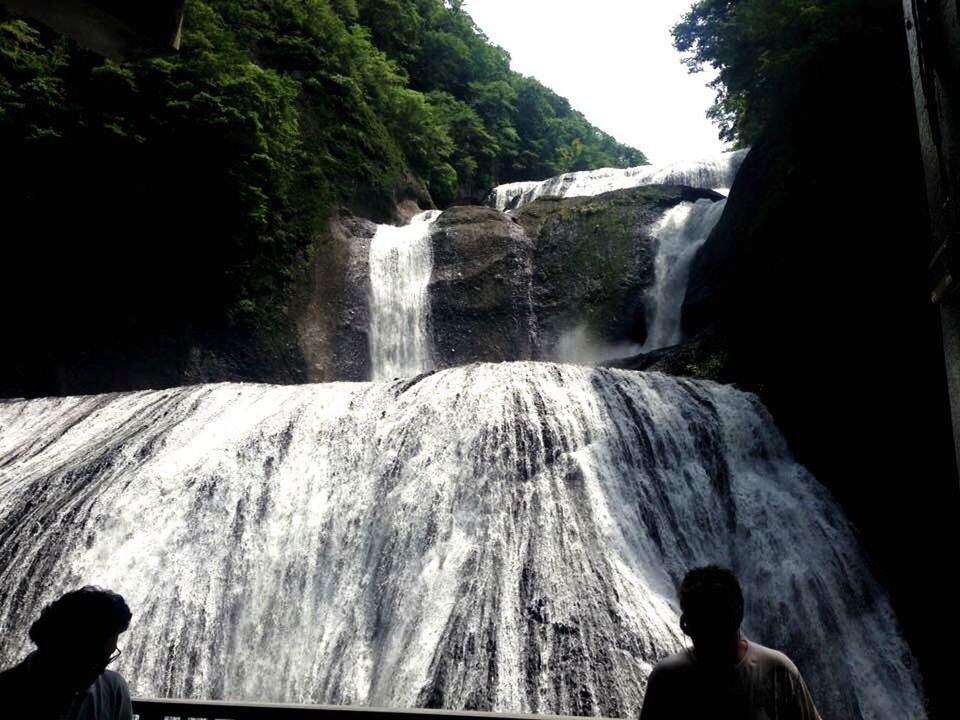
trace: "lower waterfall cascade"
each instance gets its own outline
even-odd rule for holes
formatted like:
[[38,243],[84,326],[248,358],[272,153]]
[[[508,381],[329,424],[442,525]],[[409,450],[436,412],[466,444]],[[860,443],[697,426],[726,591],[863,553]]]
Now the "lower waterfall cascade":
[[279,386],[223,383],[164,390],[0,402],[0,619],[5,630],[0,661],[6,667],[28,650],[27,629],[44,603],[81,584],[94,583],[123,593],[135,613],[118,666],[138,695],[635,716],[655,660],[682,647],[673,588],[687,568],[710,561],[730,565],[739,575],[747,593],[746,636],[784,650],[799,664],[825,718],[924,717],[919,679],[884,592],[873,579],[847,521],[832,498],[794,459],[757,398],[730,387],[664,375],[530,362],[469,365],[390,382]]

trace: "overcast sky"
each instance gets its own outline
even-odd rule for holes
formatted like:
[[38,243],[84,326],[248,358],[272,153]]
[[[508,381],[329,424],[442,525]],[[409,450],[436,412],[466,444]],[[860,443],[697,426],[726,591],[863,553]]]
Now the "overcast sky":
[[592,123],[620,140],[643,151],[654,164],[707,156],[726,149],[718,139],[716,127],[704,116],[713,98],[713,92],[705,86],[712,76],[706,72],[690,75],[672,44],[670,30],[694,0],[466,0],[464,7],[489,38],[511,54],[513,70],[534,77],[572,102]]

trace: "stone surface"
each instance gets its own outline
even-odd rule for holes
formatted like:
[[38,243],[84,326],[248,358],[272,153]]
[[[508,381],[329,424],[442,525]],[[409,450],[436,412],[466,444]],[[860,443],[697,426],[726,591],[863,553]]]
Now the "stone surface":
[[371,221],[344,214],[333,219],[318,247],[308,283],[295,319],[297,339],[305,363],[307,378],[312,382],[327,382],[337,380],[365,381],[370,379],[370,362],[368,344],[369,246],[377,226]]
[[533,356],[536,334],[535,321],[531,301],[532,243],[519,224],[505,214],[489,208],[477,206],[456,206],[445,211],[434,225],[432,235],[434,266],[429,289],[431,304],[431,320],[435,358],[438,367],[447,367],[468,362],[528,359]]
[[596,340],[607,343],[643,343],[647,333],[644,294],[654,281],[654,262],[657,246],[651,232],[653,224],[671,207],[683,201],[695,201],[702,198],[721,199],[720,195],[711,191],[680,187],[646,186],[580,198],[542,198],[518,210],[515,217],[533,239],[533,300],[539,324],[538,351],[541,357],[556,357],[558,341],[567,333],[580,329]]

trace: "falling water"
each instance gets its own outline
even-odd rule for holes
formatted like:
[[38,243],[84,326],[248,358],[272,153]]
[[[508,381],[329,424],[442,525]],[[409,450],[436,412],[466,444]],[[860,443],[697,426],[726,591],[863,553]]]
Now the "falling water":
[[799,663],[826,718],[924,718],[918,679],[886,598],[872,577],[849,526],[829,494],[794,460],[757,398],[728,387],[659,375],[537,363],[463,366],[405,381],[295,386],[223,384],[121,394],[0,402],[0,664],[8,665],[27,651],[26,629],[41,607],[67,589],[90,582],[121,591],[136,613],[119,664],[136,694],[386,706],[430,706],[636,717],[653,662],[682,645],[673,586],[689,566],[713,561],[733,566],[747,588],[747,636],[785,650]]
[[666,212],[652,232],[658,243],[655,265],[655,284],[648,293],[646,303],[647,335],[641,351],[646,352],[679,343],[682,339],[681,314],[689,277],[690,266],[697,251],[706,240],[722,214],[726,201],[713,201],[702,199],[694,203],[682,202]]
[[431,225],[439,215],[439,211],[432,210],[418,214],[405,226],[380,225],[371,242],[369,256],[370,280],[370,324],[369,341],[374,380],[413,376],[433,368],[429,324],[429,303],[428,286],[432,270]]
[[543,196],[567,197],[595,195],[609,191],[653,184],[678,185],[717,190],[725,193],[730,187],[748,149],[721,154],[717,157],[691,162],[676,163],[660,166],[644,166],[622,169],[614,168],[568,173],[542,181],[529,181],[513,183],[497,186],[491,193],[489,204],[500,210],[516,209]]

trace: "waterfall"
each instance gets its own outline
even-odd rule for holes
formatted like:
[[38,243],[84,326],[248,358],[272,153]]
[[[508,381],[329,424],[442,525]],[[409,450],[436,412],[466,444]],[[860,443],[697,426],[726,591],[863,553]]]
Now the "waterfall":
[[373,379],[380,380],[413,376],[433,368],[429,327],[429,303],[428,286],[432,269],[432,249],[430,243],[430,228],[441,212],[433,210],[418,214],[405,226],[380,225],[371,241],[369,255],[370,281],[370,328],[369,341]]
[[537,198],[545,192],[536,192],[543,187],[548,181],[520,181],[499,185],[492,190],[487,200],[487,204],[501,211],[512,210],[535,199],[534,192]]
[[505,184],[493,189],[488,203],[500,210],[516,209],[543,196],[563,197],[590,196],[610,191],[654,184],[679,185],[708,189],[715,189],[726,194],[748,150],[744,149],[693,162],[684,162],[658,166],[649,165],[623,169],[613,168],[568,173],[542,181],[528,181]]
[[126,597],[135,613],[118,666],[136,694],[401,707],[426,706],[636,717],[653,662],[682,645],[673,586],[691,565],[720,561],[738,571],[747,592],[746,635],[784,650],[798,662],[826,718],[925,717],[915,667],[887,600],[869,571],[851,529],[832,497],[795,461],[757,398],[730,387],[647,373],[526,362],[466,366],[393,382],[284,386],[221,384],[108,395],[0,402],[0,665],[7,666],[28,650],[27,628],[44,603],[85,582],[112,588]]
[[642,348],[643,353],[679,343],[682,339],[681,324],[682,307],[688,283],[690,266],[697,251],[705,242],[722,214],[726,201],[713,201],[702,199],[694,203],[683,202],[668,210],[657,224],[652,234],[658,239],[658,245],[655,263],[655,282],[647,296],[647,337]]

